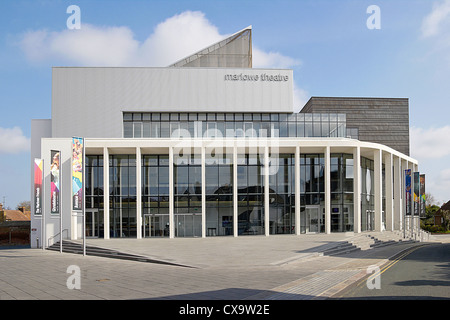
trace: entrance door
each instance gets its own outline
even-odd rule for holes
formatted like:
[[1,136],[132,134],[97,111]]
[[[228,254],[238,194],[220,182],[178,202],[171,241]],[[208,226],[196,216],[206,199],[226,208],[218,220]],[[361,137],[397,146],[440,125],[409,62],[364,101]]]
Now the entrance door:
[[86,209],[86,237],[91,238],[98,238],[99,234],[99,226],[98,209]]
[[144,214],[143,231],[143,237],[169,237],[169,214]]
[[320,206],[307,206],[305,207],[306,215],[306,232],[309,233],[319,233],[320,231]]
[[175,214],[174,218],[175,220],[175,237],[202,237],[201,224],[201,214]]

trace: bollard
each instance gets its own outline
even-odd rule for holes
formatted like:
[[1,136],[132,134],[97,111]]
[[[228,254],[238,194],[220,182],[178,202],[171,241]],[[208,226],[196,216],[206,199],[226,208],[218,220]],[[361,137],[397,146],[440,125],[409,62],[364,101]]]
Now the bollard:
[[36,241],[37,245],[36,248],[39,248],[39,239],[37,236]]

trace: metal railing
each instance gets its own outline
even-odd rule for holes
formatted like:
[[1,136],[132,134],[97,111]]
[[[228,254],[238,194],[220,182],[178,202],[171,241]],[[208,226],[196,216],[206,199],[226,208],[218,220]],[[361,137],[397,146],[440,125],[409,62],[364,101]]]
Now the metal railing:
[[[58,232],[58,233],[48,238],[48,247],[50,247],[50,241],[62,234],[65,230],[67,233],[67,238],[68,236],[68,229],[63,229],[62,232]],[[61,239],[59,240],[62,240],[62,236]]]

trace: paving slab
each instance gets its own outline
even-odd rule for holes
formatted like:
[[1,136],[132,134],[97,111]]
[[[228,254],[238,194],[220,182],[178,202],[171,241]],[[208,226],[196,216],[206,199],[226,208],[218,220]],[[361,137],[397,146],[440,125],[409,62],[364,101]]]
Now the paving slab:
[[[88,244],[119,250],[192,266],[192,268],[64,253],[46,250],[25,248],[0,250],[0,300],[29,300],[33,299],[46,300],[68,299],[101,300],[144,299],[169,300],[230,300],[312,299],[325,298],[364,274],[368,266],[385,262],[392,256],[418,243],[396,244],[381,248],[355,252],[334,256],[321,256],[320,252],[342,241],[347,241],[356,235],[350,233],[331,235],[304,235],[300,236],[286,235],[263,237],[230,237],[179,239],[89,239]],[[80,289],[69,289],[66,282],[71,274],[67,273],[67,268],[72,265],[80,267]]]

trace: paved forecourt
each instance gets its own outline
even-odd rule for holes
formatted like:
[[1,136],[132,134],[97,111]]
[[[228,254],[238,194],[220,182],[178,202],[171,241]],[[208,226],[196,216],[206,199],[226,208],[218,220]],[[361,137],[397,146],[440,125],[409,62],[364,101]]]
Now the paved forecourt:
[[[0,300],[23,299],[43,299],[47,300],[66,299],[193,299],[197,300],[210,299],[266,299],[319,299],[328,297],[365,275],[368,266],[384,264],[390,257],[418,243],[399,243],[381,248],[359,251],[333,256],[323,256],[319,254],[339,242],[351,240],[355,236],[351,233],[324,235],[287,235],[271,236],[168,239],[113,239],[109,240],[89,239],[88,244],[147,256],[154,259],[184,265],[177,266],[62,253],[47,250],[14,248],[0,250]],[[79,270],[79,288],[69,289],[74,280],[73,265]]]

